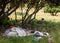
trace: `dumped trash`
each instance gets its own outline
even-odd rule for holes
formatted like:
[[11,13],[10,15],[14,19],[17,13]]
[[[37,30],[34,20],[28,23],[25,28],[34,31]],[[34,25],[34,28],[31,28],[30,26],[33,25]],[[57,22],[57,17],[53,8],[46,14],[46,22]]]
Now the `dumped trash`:
[[17,27],[19,28],[16,28],[16,30],[18,34],[18,36],[26,36],[26,32],[21,28]]
[[49,36],[49,33],[48,32],[44,32],[36,31],[35,30],[34,35],[42,37],[45,36]]
[[47,32],[43,32],[44,36],[49,36],[49,33]]
[[38,41],[40,39],[44,39],[42,38],[43,36],[43,32],[37,31],[34,32],[34,36],[35,36],[33,40],[36,41]]
[[46,32],[35,31],[34,34],[35,37],[34,38],[35,41],[40,40],[38,39],[43,39],[43,37],[48,36],[50,35],[48,34],[50,33]]
[[34,40],[37,39],[37,40],[42,39],[43,39],[44,36],[49,36],[49,33],[47,32],[43,32],[30,30],[23,29],[19,27],[11,26],[10,25],[9,29],[6,30],[3,34],[3,36],[14,36],[18,37],[19,35],[19,37],[26,36],[34,35]]
[[22,28],[18,27],[10,26],[10,29],[7,29],[3,35],[4,36],[18,36],[23,37],[21,36],[26,36],[26,33]]
[[34,35],[34,31],[32,30],[27,30],[26,32],[27,36]]
[[41,37],[33,37],[34,42],[35,41],[39,41],[39,40],[44,38]]
[[35,30],[34,35],[39,36],[43,36],[43,32],[37,31],[36,32]]

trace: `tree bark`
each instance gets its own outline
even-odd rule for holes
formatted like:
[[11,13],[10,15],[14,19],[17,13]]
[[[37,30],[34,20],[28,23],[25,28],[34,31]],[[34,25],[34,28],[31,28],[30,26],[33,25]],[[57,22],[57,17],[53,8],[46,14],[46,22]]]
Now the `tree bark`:
[[15,20],[17,23],[17,15],[15,10]]
[[34,19],[36,19],[36,14],[35,12]]

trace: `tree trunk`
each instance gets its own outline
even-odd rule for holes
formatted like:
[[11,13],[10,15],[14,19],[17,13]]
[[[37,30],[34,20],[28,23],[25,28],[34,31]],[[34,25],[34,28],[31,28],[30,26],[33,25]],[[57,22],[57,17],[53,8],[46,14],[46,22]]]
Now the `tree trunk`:
[[34,19],[36,19],[36,14],[35,12]]
[[15,20],[17,23],[17,15],[15,10]]
[[55,12],[55,16],[57,16],[57,12]]
[[22,19],[22,29],[24,27],[23,24],[24,25],[23,21],[24,23],[23,18],[23,14],[22,3],[21,5],[21,9]]
[[53,16],[54,16],[54,13],[49,13]]
[[57,15],[56,11],[55,13],[49,13],[53,16],[56,16]]

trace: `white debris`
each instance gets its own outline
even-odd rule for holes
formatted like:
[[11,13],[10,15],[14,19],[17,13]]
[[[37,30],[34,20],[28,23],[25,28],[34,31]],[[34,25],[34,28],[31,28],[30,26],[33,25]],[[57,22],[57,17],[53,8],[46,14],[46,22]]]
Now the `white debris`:
[[12,31],[9,29],[7,29],[3,34],[3,36],[7,36],[8,33]]
[[26,36],[26,32],[21,28],[16,28],[16,30],[18,34],[18,36]]
[[34,34],[36,35],[43,36],[44,35],[43,32],[37,31],[35,31]]
[[33,40],[35,41],[37,41],[44,38],[41,37],[34,37]]
[[34,32],[35,37],[34,41],[35,40],[43,39],[43,32],[37,31]]
[[46,32],[35,31],[34,34],[36,35],[45,36],[49,36],[49,34],[50,33]]
[[36,39],[42,39],[44,35],[45,36],[49,36],[49,34],[50,33],[46,32],[34,31],[33,32],[35,33],[31,33],[32,31],[33,30],[29,30],[23,29],[19,27],[10,26],[10,28],[6,30],[4,34],[2,35],[5,36],[21,36],[19,37],[26,36],[34,35],[38,38]]
[[17,35],[18,37],[17,32],[14,32],[12,31],[8,33],[7,36],[16,36],[17,38]]
[[11,28],[9,29],[14,32],[15,30],[16,32],[16,27]]
[[18,36],[23,37],[21,36],[26,36],[26,33],[22,28],[14,27],[10,29],[7,29],[4,34],[4,36]]
[[26,32],[27,36],[33,35],[35,34],[31,31],[33,30],[27,30]]
[[37,37],[38,41],[40,39],[44,39],[41,37]]
[[35,37],[34,41],[35,40],[43,39],[43,37],[48,36],[50,35],[48,34],[50,33],[46,32],[35,31],[34,33]]
[[43,31],[44,35],[49,36],[49,33],[48,32],[44,32]]

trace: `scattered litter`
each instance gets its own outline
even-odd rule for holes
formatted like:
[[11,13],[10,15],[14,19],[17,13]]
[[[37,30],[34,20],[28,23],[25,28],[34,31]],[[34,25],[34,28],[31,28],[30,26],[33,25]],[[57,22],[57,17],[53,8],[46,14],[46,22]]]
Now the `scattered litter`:
[[9,29],[7,29],[3,34],[3,36],[7,36],[8,33],[12,31]]
[[17,27],[19,28],[16,28],[16,30],[18,34],[18,36],[26,36],[26,32],[21,28]]
[[11,26],[9,30],[8,28],[3,35],[4,36],[18,36],[23,37],[21,36],[26,36],[26,33],[22,28],[16,27]]
[[44,36],[49,36],[49,33],[47,32],[43,32]]
[[35,31],[34,34],[35,35],[43,37],[44,36],[49,36],[49,34],[50,33],[46,32]]
[[35,31],[34,34],[35,38],[33,39],[36,40],[43,39],[44,36],[49,36],[49,34],[50,33],[46,32]]
[[39,36],[43,36],[43,32],[37,31],[36,32],[35,30],[34,35]]
[[26,36],[34,35],[35,39],[40,40],[38,39],[43,39],[44,36],[49,36],[49,33],[47,32],[43,32],[30,30],[23,29],[19,27],[11,26],[10,25],[9,29],[6,30],[3,34],[3,36],[14,36],[18,37],[19,35],[19,37]]
[[17,35],[18,37],[17,32],[14,32],[12,31],[8,33],[7,36],[16,36],[17,38]]
[[34,34],[33,30],[27,30],[26,32],[27,36],[34,35]]

